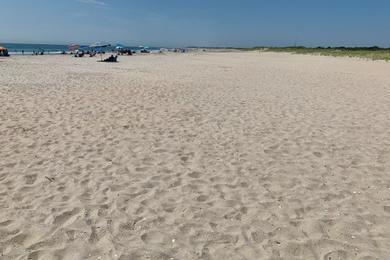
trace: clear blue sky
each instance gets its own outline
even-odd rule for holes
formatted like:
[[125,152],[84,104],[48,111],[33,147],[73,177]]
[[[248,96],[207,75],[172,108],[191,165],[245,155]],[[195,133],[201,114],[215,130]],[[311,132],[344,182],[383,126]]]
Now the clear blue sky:
[[348,45],[369,45],[390,46],[390,0],[136,0],[0,0],[1,11],[0,18],[0,42],[57,43],[90,43],[102,41],[132,45],[145,44],[153,46],[238,46],[291,45],[296,44],[309,46]]

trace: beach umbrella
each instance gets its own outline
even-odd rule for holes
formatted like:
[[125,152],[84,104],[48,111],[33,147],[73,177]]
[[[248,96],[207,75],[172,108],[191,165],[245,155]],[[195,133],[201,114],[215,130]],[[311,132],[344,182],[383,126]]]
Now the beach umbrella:
[[0,46],[0,51],[3,51],[8,50],[4,47]]
[[80,45],[76,44],[70,44],[68,47],[70,51],[75,51],[79,49],[80,47]]
[[121,45],[119,44],[114,48],[118,50],[125,48]]

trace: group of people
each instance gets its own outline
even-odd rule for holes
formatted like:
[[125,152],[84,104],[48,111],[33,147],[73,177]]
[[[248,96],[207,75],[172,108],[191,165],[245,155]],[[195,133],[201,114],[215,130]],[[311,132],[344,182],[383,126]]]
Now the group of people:
[[[89,55],[89,57],[93,57],[96,56],[97,52],[91,51],[85,51],[87,52],[81,51],[77,51],[74,55],[74,57],[84,57],[85,55]],[[111,55],[111,56],[103,60],[100,61],[102,62],[117,62],[118,55]],[[104,54],[104,52],[101,53]]]
[[6,48],[2,47],[0,47],[0,56],[7,57],[9,56],[8,51]]
[[88,56],[92,57],[96,56],[97,53],[96,52],[92,52],[88,51],[87,52],[81,51],[77,51],[74,55],[74,57],[84,57],[84,55],[90,55]]
[[133,53],[131,49],[119,49],[117,52],[118,55],[133,55]]
[[[39,50],[41,51],[33,51],[33,55],[44,55],[44,50]],[[24,52],[22,49],[22,53],[24,56]]]
[[118,55],[117,57],[117,55],[113,56],[115,55],[111,55],[110,57],[103,60],[101,61],[104,62],[117,62]]

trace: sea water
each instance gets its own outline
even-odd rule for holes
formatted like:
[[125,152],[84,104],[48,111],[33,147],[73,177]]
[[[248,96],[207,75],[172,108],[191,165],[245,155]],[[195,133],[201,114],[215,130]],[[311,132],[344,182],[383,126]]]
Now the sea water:
[[50,53],[62,53],[60,52],[69,50],[67,45],[62,45],[42,44],[34,44],[14,43],[0,43],[0,45],[7,48],[10,54],[22,54],[22,50],[26,54],[31,54],[34,52],[44,52],[45,54]]
[[[24,54],[29,55],[27,54],[32,54],[35,52],[44,52],[44,54],[59,54],[63,52],[69,52],[69,45],[47,44],[38,44],[18,43],[0,43],[0,46],[6,47],[11,55],[14,54],[22,54],[24,51]],[[110,47],[104,48],[104,51],[110,51],[115,50],[115,46]],[[136,51],[140,49],[140,47],[125,47],[123,48],[130,49]],[[151,47],[148,49],[153,50],[158,50],[161,48],[159,47]]]

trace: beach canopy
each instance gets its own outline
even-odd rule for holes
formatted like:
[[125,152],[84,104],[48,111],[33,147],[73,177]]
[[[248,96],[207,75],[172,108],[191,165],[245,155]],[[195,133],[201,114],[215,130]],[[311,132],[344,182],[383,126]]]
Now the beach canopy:
[[81,45],[80,47],[79,45],[79,50],[81,50],[91,48],[87,45]]
[[123,49],[124,47],[120,44],[118,44],[115,49],[120,50],[118,49]]
[[0,46],[0,51],[5,51],[8,50],[4,47]]
[[104,43],[98,42],[100,43],[95,43],[89,46],[91,48],[101,48],[110,47],[111,45],[112,44]]
[[95,43],[89,46],[91,48],[95,51],[96,51],[100,53],[101,60],[102,62],[102,52],[103,52],[102,48],[110,47],[111,45],[111,44],[100,42],[96,43]]

